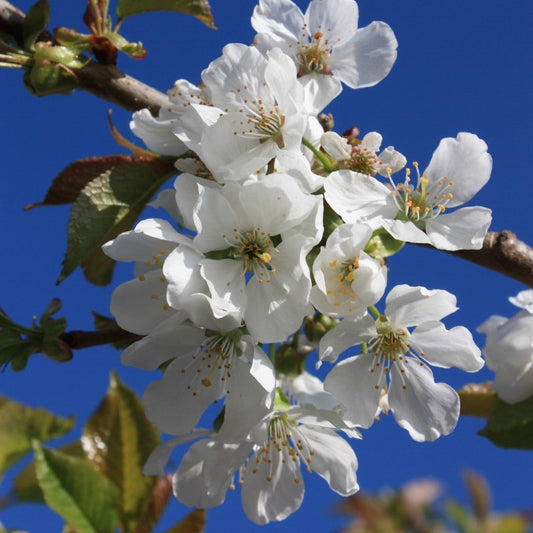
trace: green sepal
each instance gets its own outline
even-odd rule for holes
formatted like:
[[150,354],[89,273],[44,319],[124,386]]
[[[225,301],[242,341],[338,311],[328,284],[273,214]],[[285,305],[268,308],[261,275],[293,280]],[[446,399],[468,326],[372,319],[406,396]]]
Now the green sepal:
[[375,231],[374,231],[364,250],[367,254],[380,261],[399,252],[405,244],[405,242],[397,240],[390,235],[385,229],[381,228]]
[[44,96],[52,94],[70,94],[77,86],[77,80],[75,76],[59,65],[39,65],[35,64],[30,71],[26,71],[23,80],[26,89],[31,93],[37,96]]
[[144,48],[141,42],[136,43],[132,43],[128,42],[125,38],[117,33],[112,32],[108,32],[103,35],[116,47],[116,48],[130,57],[136,59],[140,59],[144,58],[147,54],[147,52]]
[[48,0],[38,0],[28,11],[24,20],[23,27],[23,33],[24,49],[29,51],[34,50],[35,43],[38,37],[46,28],[49,22],[50,16],[50,8]]

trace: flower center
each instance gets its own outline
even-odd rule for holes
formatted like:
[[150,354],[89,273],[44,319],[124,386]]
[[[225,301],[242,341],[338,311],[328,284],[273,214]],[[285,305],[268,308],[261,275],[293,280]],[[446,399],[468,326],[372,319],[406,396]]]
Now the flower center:
[[327,295],[334,298],[333,305],[337,307],[341,306],[347,298],[354,299],[358,295],[353,290],[351,285],[354,280],[356,271],[359,266],[359,254],[355,258],[347,260],[343,262],[339,262],[339,259],[335,259],[329,263],[329,267],[334,270],[336,274],[331,279],[333,283],[333,289],[327,289]]
[[233,234],[229,236],[226,234],[221,235],[231,247],[229,254],[231,258],[242,262],[243,268],[241,278],[244,278],[247,274],[256,275],[258,283],[270,283],[271,279],[271,275],[275,274],[276,270],[271,263],[273,255],[281,253],[273,244],[270,233],[264,231],[259,227],[252,230],[242,232],[236,228],[233,229]]
[[[239,355],[240,351],[237,345],[238,339],[241,335],[240,330],[235,330],[235,335],[229,334],[225,335],[219,334],[209,335],[196,352],[192,356],[188,364],[180,370],[182,374],[190,373],[190,380],[186,386],[187,390],[191,392],[193,397],[197,396],[203,387],[219,386],[223,390],[225,381],[231,377],[231,370],[233,359]],[[225,390],[226,395],[230,390]]]
[[345,168],[360,173],[372,176],[376,176],[376,166],[378,162],[377,155],[363,146],[353,145],[351,156],[350,158],[339,162],[339,168]]
[[[251,470],[252,474],[257,474],[260,470],[266,474],[266,482],[272,482],[274,477],[280,474],[274,470],[280,461],[285,465],[292,465],[291,471],[296,471],[301,461],[306,465],[308,473],[312,473],[311,465],[315,452],[305,436],[298,429],[297,423],[286,414],[279,414],[272,418],[268,426],[268,438],[255,452],[248,462],[245,468]],[[296,473],[293,481],[297,484],[301,483],[301,479]],[[278,457],[274,457],[277,453]]]
[[328,38],[324,38],[324,34],[320,32],[316,32],[308,42],[306,24],[302,29],[302,42],[298,41],[299,48],[296,56],[298,65],[298,76],[314,73],[327,74],[331,74],[329,62],[332,47]]
[[239,96],[240,106],[238,110],[242,116],[236,124],[236,128],[233,132],[234,135],[239,136],[251,137],[263,140],[272,139],[278,144],[280,148],[284,147],[282,135],[282,131],[285,119],[278,106],[274,104],[267,104],[260,98],[255,97],[248,93],[248,87],[245,85],[242,90],[236,91]]
[[395,200],[399,210],[397,218],[410,221],[416,223],[425,221],[434,218],[445,211],[447,205],[453,197],[451,190],[454,186],[454,182],[449,180],[447,176],[442,177],[439,181],[430,181],[424,173],[421,177],[419,170],[418,165],[415,161],[413,164],[417,173],[417,183],[415,187],[411,184],[410,174],[410,170],[406,169],[405,179],[403,183],[395,185],[392,181],[389,169],[386,169],[394,189]]
[[368,341],[368,352],[373,355],[373,359],[370,372],[374,374],[377,370],[377,381],[375,388],[381,390],[386,383],[386,375],[388,374],[393,363],[398,365],[402,382],[403,389],[408,388],[403,378],[405,371],[405,366],[410,361],[405,357],[407,354],[416,355],[411,349],[410,338],[410,334],[406,328],[398,327],[393,326],[386,318],[379,318],[376,322],[376,329],[377,335]]

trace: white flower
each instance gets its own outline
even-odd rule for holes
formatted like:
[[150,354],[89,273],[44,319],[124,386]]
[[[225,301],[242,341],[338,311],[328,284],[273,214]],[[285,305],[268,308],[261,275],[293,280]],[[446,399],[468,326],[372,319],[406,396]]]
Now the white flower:
[[514,305],[529,312],[529,313],[533,313],[533,289],[524,290],[519,292],[515,297],[509,297],[509,301]]
[[311,302],[319,312],[335,317],[344,316],[360,316],[364,314],[368,306],[373,305],[380,299],[385,290],[387,278],[387,269],[363,251],[366,244],[371,237],[372,231],[369,226],[362,224],[345,224],[336,228],[327,239],[326,246],[322,247],[313,265],[313,273],[316,285],[311,288]]
[[199,187],[199,198],[194,208],[193,216],[198,234],[194,240],[195,247],[207,257],[199,262],[201,274],[209,286],[215,316],[220,316],[225,308],[242,310],[247,328],[258,342],[280,342],[300,327],[303,317],[312,310],[308,301],[311,286],[309,270],[306,263],[306,254],[319,240],[322,233],[322,196],[305,195],[290,176],[274,172],[258,182],[249,182],[243,185],[229,183],[222,187]]
[[410,173],[407,169],[405,183],[397,185],[392,184],[392,190],[368,175],[342,170],[330,174],[325,185],[325,197],[330,206],[347,222],[365,222],[375,228],[382,226],[396,239],[409,242],[427,243],[444,250],[477,249],[482,247],[484,238],[491,221],[491,210],[481,207],[468,207],[459,209],[449,214],[443,214],[449,208],[458,206],[470,200],[474,195],[489,179],[492,166],[492,157],[488,154],[485,142],[472,133],[458,133],[457,139],[449,138],[442,139],[425,172],[418,176],[416,187],[410,183]]
[[131,130],[137,137],[141,138],[149,149],[159,154],[173,156],[183,155],[188,149],[172,132],[173,126],[180,115],[193,103],[206,105],[208,103],[202,89],[183,79],[175,82],[174,86],[168,93],[169,100],[168,105],[161,107],[158,117],[154,117],[148,109],[143,109],[134,113],[130,125]]
[[513,404],[524,400],[533,394],[533,314],[531,310],[531,300],[532,290],[521,291],[516,297],[509,298],[512,302],[525,309],[508,319],[500,316],[492,316],[479,327],[478,331],[487,335],[486,343],[483,351],[488,365],[495,373],[494,389],[505,402]]
[[357,460],[351,446],[334,431],[345,426],[335,412],[295,406],[285,406],[271,411],[251,431],[248,441],[230,443],[216,439],[201,440],[193,445],[182,461],[174,476],[174,492],[177,498],[187,505],[207,508],[222,504],[228,488],[234,489],[233,481],[235,472],[239,471],[243,508],[249,519],[258,524],[282,520],[298,509],[303,501],[304,489],[302,467],[309,473],[315,472],[328,482],[331,489],[345,497],[359,490],[356,478]]
[[254,41],[260,50],[265,51],[277,46],[291,56],[297,67],[299,76],[310,78],[321,84],[328,82],[330,74],[353,89],[372,86],[383,79],[389,72],[396,59],[397,41],[390,27],[382,22],[374,22],[363,28],[358,29],[358,5],[352,0],[312,0],[305,14],[290,0],[260,0],[252,18],[252,25],[258,33]]
[[[163,352],[171,355],[174,359],[165,370],[162,379],[151,383],[147,388],[143,396],[143,402],[147,416],[161,431],[179,436],[190,432],[195,427],[205,410],[214,402],[228,395],[239,395],[239,389],[252,387],[263,392],[245,400],[250,402],[254,400],[269,408],[271,401],[271,394],[275,385],[274,371],[271,362],[261,348],[254,344],[251,337],[238,328],[230,331],[213,331],[187,324],[173,326],[166,331],[161,330],[158,343],[163,346]],[[227,416],[231,417],[230,407],[227,407]],[[157,358],[159,352],[153,352]]]
[[[163,263],[168,254],[181,244],[192,245],[192,240],[176,231],[167,221],[160,219],[148,219],[139,222],[133,230],[123,233],[113,240],[103,245],[102,250],[109,256],[118,261],[136,261],[135,272],[136,278],[117,287],[113,293],[111,300],[111,311],[120,326],[125,329],[134,333],[145,335],[151,332],[155,327],[169,318],[175,311],[171,310],[166,298],[167,283],[162,271]],[[186,315],[180,311],[180,318],[185,319]]]
[[[341,401],[346,408],[344,418],[357,425],[368,427],[372,424],[378,408],[383,388],[387,386],[388,402],[396,420],[417,441],[434,440],[440,436],[449,434],[455,427],[459,414],[459,398],[456,392],[446,384],[434,382],[433,375],[426,362],[438,367],[448,368],[454,366],[469,372],[478,371],[483,365],[480,352],[467,329],[460,326],[447,330],[440,320],[456,310],[456,297],[445,291],[400,285],[393,288],[387,296],[385,312],[375,322],[369,315],[354,319],[346,319],[322,338],[319,349],[321,360],[335,361],[338,355],[354,345],[366,343],[367,350],[362,350],[361,354],[344,360],[335,366],[325,380],[325,388]],[[408,328],[416,326],[411,333]]]
[[[202,74],[204,84],[214,107],[210,112],[195,104],[175,123],[174,132],[187,146],[197,154],[219,182],[242,180],[261,169],[282,150],[299,152],[302,140],[312,113],[318,112],[311,96],[297,80],[295,67],[290,58],[277,49],[270,50],[266,58],[256,48],[237,44],[229,44],[224,48],[222,56],[211,63]],[[326,105],[339,92],[337,91],[320,104]]]

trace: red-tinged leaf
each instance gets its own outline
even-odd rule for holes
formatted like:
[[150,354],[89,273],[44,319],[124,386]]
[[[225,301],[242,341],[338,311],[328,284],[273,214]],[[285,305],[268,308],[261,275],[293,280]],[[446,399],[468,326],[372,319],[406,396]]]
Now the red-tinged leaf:
[[134,533],[151,533],[162,515],[172,495],[172,476],[170,475],[159,477],[153,489],[147,513],[138,524]]
[[57,41],[62,45],[68,47],[77,47],[89,48],[89,35],[85,34],[78,33],[76,30],[63,27],[59,27],[54,29],[54,36]]
[[106,26],[109,0],[87,0],[88,2],[87,8],[83,16],[83,20],[89,29],[95,34],[99,34],[105,32]]
[[127,155],[110,155],[112,156],[94,157],[90,157],[73,162],[64,169],[59,174],[53,181],[43,201],[25,206],[26,210],[41,206],[58,205],[73,203],[86,185],[101,174],[113,167],[122,164],[132,163],[138,161],[133,156]]
[[155,11],[173,11],[192,15],[210,27],[215,28],[214,22],[209,3],[207,0],[118,0],[117,13],[120,19],[123,19],[137,14]]
[[72,208],[68,224],[68,234],[67,251],[57,284],[71,274],[77,266],[82,266],[87,280],[96,285],[106,285],[111,281],[114,263],[101,250],[101,246],[124,231],[129,230],[158,189],[175,173],[175,168],[169,160],[158,159],[142,163],[137,160],[133,163],[118,165],[108,169],[86,185],[78,196]]

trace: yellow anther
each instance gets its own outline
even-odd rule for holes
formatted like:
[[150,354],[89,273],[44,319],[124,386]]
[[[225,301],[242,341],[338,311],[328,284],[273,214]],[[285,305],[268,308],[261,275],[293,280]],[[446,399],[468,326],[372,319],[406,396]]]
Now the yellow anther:
[[263,253],[259,255],[259,257],[264,263],[270,263],[272,258],[270,254],[266,252]]
[[146,277],[144,275],[140,275],[138,278],[140,282],[141,281],[142,282],[146,280]]

